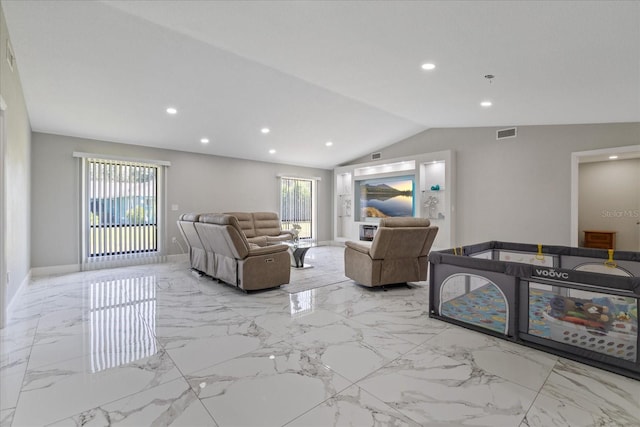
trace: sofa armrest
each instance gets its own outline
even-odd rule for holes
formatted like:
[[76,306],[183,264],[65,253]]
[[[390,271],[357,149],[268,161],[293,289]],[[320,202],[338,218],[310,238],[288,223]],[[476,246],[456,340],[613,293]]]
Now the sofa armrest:
[[370,246],[355,242],[351,241],[345,241],[345,246],[355,250],[364,254],[369,254],[370,248]]
[[250,244],[254,244],[261,247],[266,246],[268,242],[267,240],[267,236],[259,236],[255,237],[247,238],[247,240]]
[[274,244],[276,245],[271,245],[260,247],[254,247],[252,246],[249,250],[248,256],[252,256],[265,255],[283,252],[288,250],[288,246],[284,244]]

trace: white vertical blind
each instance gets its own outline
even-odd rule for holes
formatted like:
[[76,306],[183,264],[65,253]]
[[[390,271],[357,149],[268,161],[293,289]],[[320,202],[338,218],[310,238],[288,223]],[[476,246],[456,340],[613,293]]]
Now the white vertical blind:
[[314,204],[315,196],[315,183],[313,179],[301,178],[281,177],[281,208],[280,217],[282,225],[284,229],[290,229],[293,227],[299,227],[299,237],[302,239],[313,239],[315,226],[314,222],[315,214]]
[[164,209],[164,167],[169,166],[167,162],[148,162],[96,157],[82,153],[73,153],[77,157],[82,157],[82,236],[82,269],[89,269],[118,266],[138,263],[163,261],[164,257],[162,246],[164,231],[163,215]]

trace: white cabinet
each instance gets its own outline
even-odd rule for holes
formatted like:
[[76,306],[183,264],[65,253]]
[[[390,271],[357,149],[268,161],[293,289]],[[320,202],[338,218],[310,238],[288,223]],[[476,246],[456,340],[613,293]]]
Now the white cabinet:
[[[440,228],[434,245],[434,249],[445,249],[455,246],[453,219],[454,209],[453,203],[455,190],[454,175],[455,160],[453,151],[447,151],[428,153],[401,158],[389,159],[340,167],[334,170],[334,241],[359,240],[360,225],[376,225],[379,221],[379,217],[371,217],[366,211],[374,210],[365,202],[366,186],[381,183],[392,183],[396,180],[414,182],[411,196],[413,203],[413,215],[417,217],[429,218],[433,224]],[[408,198],[405,190],[403,197]]]

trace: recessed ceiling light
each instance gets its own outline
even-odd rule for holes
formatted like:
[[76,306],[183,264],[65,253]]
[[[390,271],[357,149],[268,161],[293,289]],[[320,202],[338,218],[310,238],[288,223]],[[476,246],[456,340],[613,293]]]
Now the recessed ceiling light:
[[207,138],[201,138],[200,142],[204,144],[206,144],[210,142],[211,141]]
[[266,128],[262,128],[261,131],[264,134],[268,134],[270,131],[270,129],[265,127]]
[[432,70],[436,68],[435,64],[431,63],[423,63],[421,66],[422,69],[425,70]]
[[610,158],[608,159],[613,160],[618,159],[618,156],[616,155],[612,155],[608,157]]
[[492,102],[490,101],[483,101],[479,104],[483,107],[488,107],[492,106]]
[[333,145],[333,142],[332,141],[328,141],[324,144],[328,147],[329,147]]
[[275,154],[276,152],[276,150],[274,149],[270,149],[269,152],[269,154]]
[[166,109],[166,112],[169,114],[173,115],[177,113],[177,109],[173,107],[170,107]]

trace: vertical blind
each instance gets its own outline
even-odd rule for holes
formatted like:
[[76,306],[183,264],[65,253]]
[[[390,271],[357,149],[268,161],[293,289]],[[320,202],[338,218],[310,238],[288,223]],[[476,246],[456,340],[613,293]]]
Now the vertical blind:
[[163,232],[161,203],[164,186],[162,180],[163,164],[147,163],[143,161],[134,161],[87,156],[83,153],[73,153],[77,157],[83,157],[81,173],[83,186],[81,206],[82,218],[82,269],[119,266],[143,262],[162,261],[161,257],[152,259],[161,255],[161,246]]
[[156,220],[157,206],[157,166],[134,164],[104,160],[88,159],[88,208],[89,234],[88,257],[128,254],[157,251],[157,224]]
[[313,238],[313,223],[314,211],[313,202],[314,198],[313,189],[313,180],[309,179],[281,177],[281,222],[284,229],[290,229],[293,227],[299,227],[299,237],[303,239],[309,239]]

